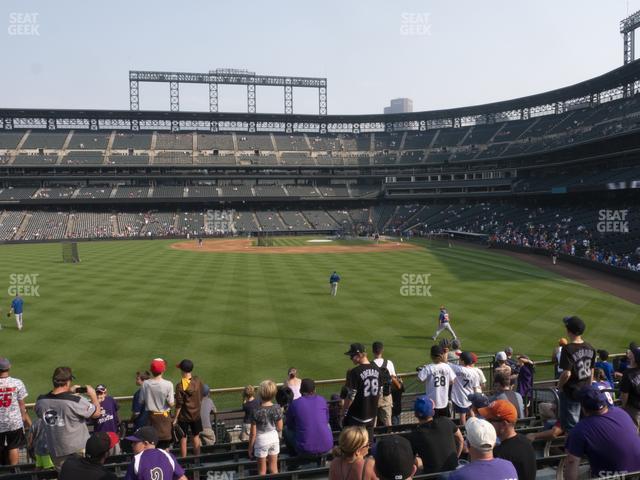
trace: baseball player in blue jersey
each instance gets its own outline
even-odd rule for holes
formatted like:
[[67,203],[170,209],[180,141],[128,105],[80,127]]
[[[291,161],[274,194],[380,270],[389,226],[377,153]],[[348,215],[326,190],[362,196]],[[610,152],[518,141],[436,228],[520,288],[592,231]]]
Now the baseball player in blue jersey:
[[439,334],[446,330],[450,332],[454,339],[458,338],[450,325],[449,319],[449,315],[445,307],[441,306],[438,320],[439,324],[438,328],[436,332],[432,338],[435,341]]
[[23,328],[23,320],[22,322],[23,308],[24,301],[17,293],[11,304],[10,311],[7,316],[10,316],[12,312],[15,316],[17,327],[20,332]]
[[331,288],[330,292],[331,296],[336,296],[337,294],[338,285],[341,279],[339,275],[338,275],[336,271],[334,271],[331,275],[329,281]]

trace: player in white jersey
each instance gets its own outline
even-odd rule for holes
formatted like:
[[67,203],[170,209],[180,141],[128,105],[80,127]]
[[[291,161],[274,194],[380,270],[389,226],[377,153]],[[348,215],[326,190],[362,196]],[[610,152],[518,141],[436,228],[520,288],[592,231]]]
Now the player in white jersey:
[[27,413],[24,400],[28,394],[24,384],[21,380],[10,377],[10,371],[11,365],[8,359],[4,358],[0,358],[0,443],[8,452],[8,460],[10,465],[16,465],[19,460],[19,449],[26,445],[26,439],[24,433],[24,426],[31,427],[31,420]]
[[450,366],[456,374],[456,380],[452,387],[451,396],[454,413],[459,413],[462,426],[466,423],[467,415],[473,416],[472,408],[472,403],[468,398],[469,394],[480,392],[480,380],[477,373],[472,365],[473,359],[470,352],[462,352],[460,356],[461,365],[450,364]]
[[435,416],[450,416],[449,407],[449,387],[456,379],[456,375],[449,365],[443,361],[443,349],[438,345],[433,345],[430,352],[433,363],[418,368],[418,379],[426,385],[426,394],[434,403]]

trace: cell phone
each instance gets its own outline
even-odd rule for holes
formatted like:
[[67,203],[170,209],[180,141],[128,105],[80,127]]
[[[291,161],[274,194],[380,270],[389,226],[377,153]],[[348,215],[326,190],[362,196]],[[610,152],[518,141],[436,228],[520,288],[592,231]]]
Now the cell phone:
[[87,388],[85,387],[78,387],[77,389],[76,387],[75,393],[87,393]]

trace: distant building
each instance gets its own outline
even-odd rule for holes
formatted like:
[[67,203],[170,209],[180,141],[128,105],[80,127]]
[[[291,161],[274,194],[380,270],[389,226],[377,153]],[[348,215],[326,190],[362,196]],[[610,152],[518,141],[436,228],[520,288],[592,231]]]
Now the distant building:
[[398,98],[390,100],[390,106],[384,108],[384,114],[407,113],[413,111],[413,103],[411,99],[407,98]]

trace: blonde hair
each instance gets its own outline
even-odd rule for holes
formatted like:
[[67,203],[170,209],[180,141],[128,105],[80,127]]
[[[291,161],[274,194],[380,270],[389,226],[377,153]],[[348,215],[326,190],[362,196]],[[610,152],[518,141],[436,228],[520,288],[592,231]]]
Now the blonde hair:
[[369,441],[368,433],[366,429],[359,427],[348,427],[343,429],[339,437],[338,444],[332,452],[334,457],[342,456],[343,457],[351,457],[360,449],[368,445]]
[[255,390],[254,386],[250,385],[246,385],[248,386],[245,386],[242,393],[243,399],[247,400],[248,399],[255,396]]
[[265,380],[259,385],[258,391],[262,401],[265,402],[271,401],[275,398],[277,391],[277,387],[275,383],[271,380]]

